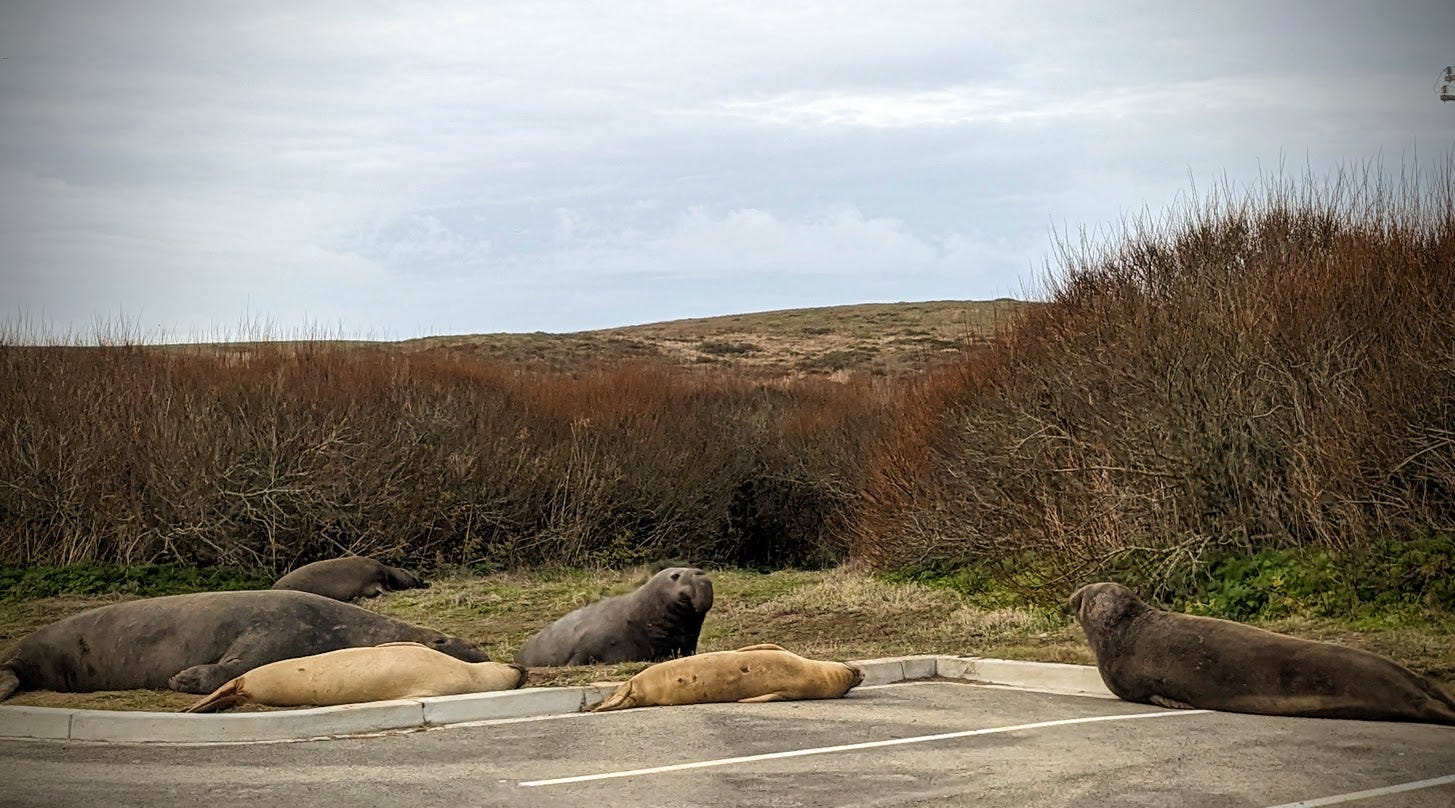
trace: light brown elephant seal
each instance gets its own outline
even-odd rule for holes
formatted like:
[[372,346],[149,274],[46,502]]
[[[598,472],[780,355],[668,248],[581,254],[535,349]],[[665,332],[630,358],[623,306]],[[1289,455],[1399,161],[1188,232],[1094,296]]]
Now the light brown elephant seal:
[[20,641],[0,667],[0,700],[21,688],[75,692],[165,688],[203,695],[246,671],[271,662],[350,647],[373,646],[389,642],[418,642],[467,662],[487,661],[489,657],[471,642],[308,592],[257,590],[185,594],[123,602],[86,611],[45,626]]
[[674,567],[660,571],[632,593],[604,599],[571,612],[528,639],[514,658],[518,664],[534,667],[663,660],[695,653],[703,621],[713,602],[713,586],[705,572],[698,568]]
[[282,660],[258,667],[231,680],[184,711],[193,713],[214,712],[249,703],[280,707],[321,706],[516,689],[523,684],[527,670],[517,665],[492,662],[465,662],[417,643],[407,642],[364,648],[349,648],[298,658]]
[[1207,709],[1270,715],[1426,722],[1455,725],[1455,700],[1437,684],[1381,656],[1361,650],[1291,637],[1226,620],[1167,612],[1151,608],[1127,587],[1114,583],[1095,583],[1080,588],[1069,602],[1092,647],[1102,679],[1113,693],[1125,700],[1169,707]]
[[272,589],[304,591],[346,602],[359,598],[377,597],[387,592],[415,588],[427,588],[429,584],[406,570],[386,565],[372,558],[354,556],[312,562],[287,573],[274,583]]
[[774,644],[749,646],[735,651],[710,652],[656,664],[636,674],[593,710],[606,711],[638,707],[730,702],[750,703],[789,700],[840,698],[863,681],[863,671],[845,663],[805,659]]

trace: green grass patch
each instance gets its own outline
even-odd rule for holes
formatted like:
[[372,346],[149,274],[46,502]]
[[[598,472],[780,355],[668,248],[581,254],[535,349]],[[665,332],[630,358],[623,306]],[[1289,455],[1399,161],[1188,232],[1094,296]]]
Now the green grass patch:
[[1209,559],[1200,587],[1177,598],[1174,604],[1185,611],[1240,620],[1269,620],[1297,616],[1335,618],[1366,626],[1399,626],[1414,623],[1448,620],[1455,609],[1455,536],[1439,535],[1404,541],[1383,541],[1361,551],[1338,554],[1312,549],[1263,550],[1253,554],[1219,554]]
[[15,600],[51,597],[59,595],[91,595],[122,594],[146,597],[188,593],[193,592],[269,588],[277,577],[266,570],[231,568],[204,568],[166,564],[129,566],[102,564],[71,566],[0,566],[0,598]]

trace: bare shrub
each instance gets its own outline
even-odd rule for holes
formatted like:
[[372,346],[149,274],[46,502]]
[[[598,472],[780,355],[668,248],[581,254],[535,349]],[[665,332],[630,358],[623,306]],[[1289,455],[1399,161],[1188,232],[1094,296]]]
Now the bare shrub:
[[[671,557],[737,562],[748,536],[773,536],[754,560],[777,565],[833,559],[843,546],[829,541],[827,524],[856,491],[864,444],[875,432],[881,392],[869,386],[822,381],[764,382],[639,362],[550,373],[481,359],[395,352],[324,342],[262,343],[226,351],[117,345],[93,347],[0,346],[0,561],[20,564],[85,562],[231,564],[279,569],[352,551],[429,565],[626,564]],[[752,508],[741,508],[744,491],[791,491],[791,496],[752,497]]]
[[1187,574],[1209,550],[1312,545],[1338,550],[1364,545],[1378,538],[1455,528],[1455,207],[1448,164],[1431,178],[1407,174],[1392,182],[1370,168],[1321,181],[1271,179],[1261,191],[1240,196],[1227,188],[1175,210],[1163,222],[1133,221],[1110,247],[1063,241],[1047,307],[1031,309],[982,351],[923,383],[870,463],[863,506],[851,524],[856,557],[881,565],[913,565],[1010,558],[1041,566],[1044,579],[1072,580],[1127,570],[1159,584]]

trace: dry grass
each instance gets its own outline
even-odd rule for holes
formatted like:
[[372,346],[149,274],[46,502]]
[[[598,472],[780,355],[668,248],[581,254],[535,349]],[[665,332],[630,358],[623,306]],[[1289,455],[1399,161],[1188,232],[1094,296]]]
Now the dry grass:
[[[763,574],[733,570],[714,571],[716,603],[704,626],[700,647],[704,651],[725,650],[770,641],[812,657],[847,660],[906,654],[959,654],[1084,664],[1095,662],[1078,628],[1060,611],[1023,608],[982,609],[969,605],[955,592],[911,583],[889,583],[871,574],[841,569],[823,572],[778,572]],[[372,610],[475,639],[497,660],[508,660],[528,636],[570,610],[602,597],[629,591],[647,578],[645,569],[622,572],[562,571],[452,577],[438,581],[430,589],[397,593],[366,604]],[[1333,621],[1298,620],[1269,624],[1273,630],[1376,651],[1448,683],[1455,682],[1455,632],[1449,627],[1356,632]],[[162,691],[81,694],[26,692],[6,703],[96,709],[181,709],[196,697]],[[0,657],[18,637],[62,616],[116,599],[59,598],[28,602],[0,602]],[[532,670],[530,685],[560,685],[622,680],[646,666],[642,663]]]

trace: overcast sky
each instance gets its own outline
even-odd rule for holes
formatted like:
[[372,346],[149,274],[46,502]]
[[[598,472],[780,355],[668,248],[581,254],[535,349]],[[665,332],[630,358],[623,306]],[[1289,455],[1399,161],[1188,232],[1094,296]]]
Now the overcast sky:
[[1381,158],[1387,166],[1447,153],[1455,139],[1455,103],[1441,104],[1432,88],[1443,66],[1455,63],[1455,2],[1086,3],[858,2],[471,2],[449,3],[7,2],[0,9],[0,291],[8,316],[64,333],[122,319],[148,334],[183,340],[238,332],[240,323],[265,321],[284,333],[308,324],[356,337],[403,338],[434,333],[569,331],[697,316],[860,302],[1024,296],[1036,292],[1055,229],[1097,228],[1223,177],[1242,182],[1286,164],[1297,173]]

